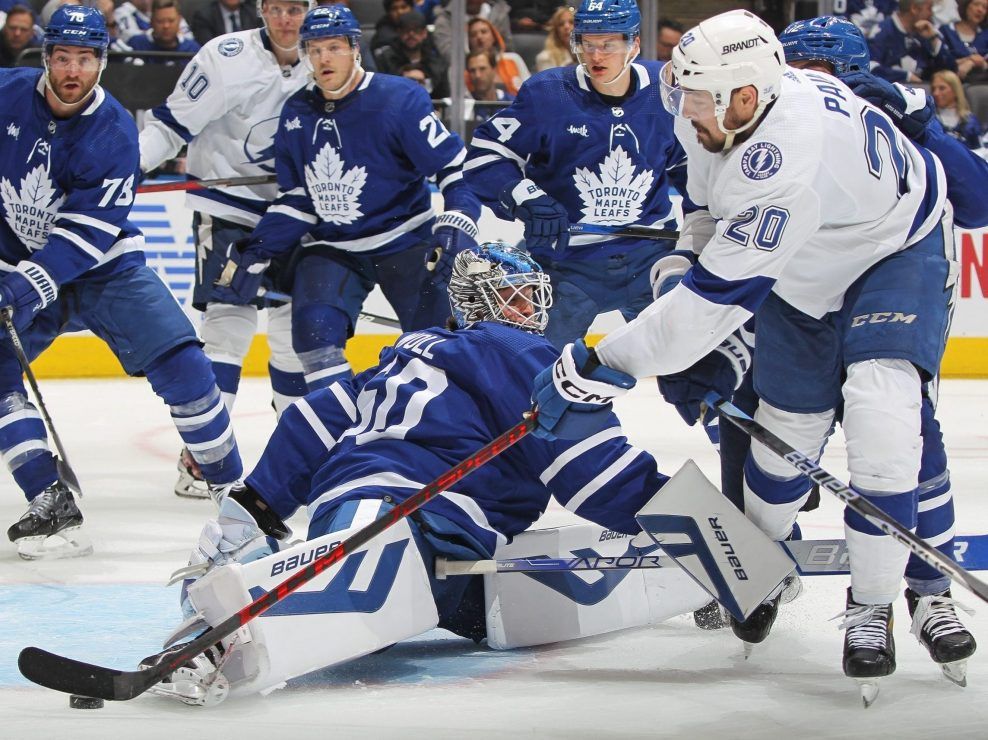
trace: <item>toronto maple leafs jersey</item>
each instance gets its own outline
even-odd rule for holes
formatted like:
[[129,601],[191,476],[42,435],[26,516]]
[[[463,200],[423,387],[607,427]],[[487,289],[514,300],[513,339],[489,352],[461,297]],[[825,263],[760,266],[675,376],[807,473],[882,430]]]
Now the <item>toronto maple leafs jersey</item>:
[[69,119],[55,119],[44,97],[43,70],[28,68],[0,69],[0,161],[0,270],[8,272],[20,261],[29,259],[42,266],[60,287],[85,273],[104,274],[144,264],[143,239],[138,230],[128,221],[138,169],[137,131],[133,119],[116,100],[97,85],[90,101]]
[[[379,364],[347,384],[338,384],[305,397],[286,410],[261,462],[247,480],[283,519],[307,505],[310,518],[320,507],[335,507],[351,499],[389,496],[400,502],[519,422],[529,408],[535,374],[559,356],[545,338],[495,323],[481,323],[454,332],[438,329],[408,333],[382,352]],[[652,455],[629,444],[613,414],[610,425],[589,440],[549,442],[528,436],[426,505],[423,512],[441,515],[487,555],[532,524],[546,508],[551,494],[570,511],[615,530],[631,534],[641,531],[633,516],[668,478],[658,472]]]
[[275,140],[279,195],[254,232],[248,250],[264,259],[291,249],[308,232],[314,244],[322,243],[349,252],[385,254],[401,251],[428,237],[434,218],[427,178],[435,175],[447,211],[457,210],[477,222],[481,205],[465,183],[461,169],[466,153],[462,140],[446,128],[434,112],[430,98],[422,86],[403,77],[367,72],[354,90],[340,100],[327,101],[314,85],[295,94],[285,103]]
[[[193,178],[204,179],[272,175],[275,171],[273,141],[280,111],[286,99],[304,86],[308,74],[301,63],[283,68],[278,65],[264,29],[254,29],[220,36],[209,41],[188,64],[175,89],[165,102],[150,113],[140,136],[141,167],[146,173],[177,153],[188,142],[187,171]],[[278,191],[273,184],[190,190],[185,203],[192,209],[246,226],[254,227]]]
[[941,165],[931,153],[910,143],[883,113],[855,95],[841,81],[821,73],[789,69],[783,74],[781,94],[748,138],[725,153],[709,153],[700,146],[690,123],[677,118],[677,135],[688,153],[689,198],[703,209],[709,238],[700,251],[699,261],[679,285],[642,312],[638,318],[608,336],[596,348],[602,363],[640,377],[677,372],[692,365],[749,318],[770,291],[814,319],[841,307],[846,289],[874,264],[916,242],[938,226],[944,212],[946,186]]
[[[151,27],[149,15],[138,9],[132,2],[122,2],[114,11],[114,20],[117,25],[117,34],[120,39],[125,42],[132,37],[148,31]],[[179,30],[180,38],[191,37],[191,32],[186,20],[182,17]]]
[[[526,80],[512,105],[495,113],[488,121],[475,129],[464,171],[467,181],[483,202],[502,218],[509,218],[498,201],[503,189],[528,177],[567,209],[570,222],[614,226],[633,224],[676,226],[669,198],[670,175],[676,178],[676,187],[684,187],[683,151],[674,135],[672,118],[664,109],[659,95],[659,63],[643,61],[631,65],[633,92],[618,106],[608,105],[592,87],[581,65],[546,70]],[[629,250],[636,240],[582,235],[571,237],[566,259],[614,254]]]

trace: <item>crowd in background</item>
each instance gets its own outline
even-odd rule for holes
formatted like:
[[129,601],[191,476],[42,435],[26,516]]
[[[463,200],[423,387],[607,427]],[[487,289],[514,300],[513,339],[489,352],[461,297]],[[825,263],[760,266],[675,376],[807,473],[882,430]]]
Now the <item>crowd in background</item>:
[[[891,81],[926,87],[934,98],[941,123],[949,132],[976,150],[984,145],[988,126],[988,0],[849,0],[846,14],[868,38],[873,73]],[[260,25],[254,0],[133,0],[50,0],[40,7],[26,5],[27,0],[0,0],[0,66],[14,66],[23,51],[40,45],[40,28],[61,3],[92,4],[102,11],[113,39],[111,50],[119,52],[178,52],[173,55],[116,56],[124,62],[182,65],[204,44],[214,37]],[[468,94],[465,116],[471,124],[484,120],[497,106],[509,104],[524,81],[534,72],[577,63],[570,46],[573,10],[560,0],[464,0],[467,22],[460,37],[467,53],[463,76]],[[365,24],[361,45],[363,67],[369,70],[405,76],[423,85],[441,109],[451,90],[449,60],[455,37],[448,0],[323,0],[350,5]],[[658,21],[655,57],[666,61],[684,31],[682,24],[664,17]],[[183,16],[182,7],[191,8],[191,19]],[[379,13],[376,23],[366,21]]]

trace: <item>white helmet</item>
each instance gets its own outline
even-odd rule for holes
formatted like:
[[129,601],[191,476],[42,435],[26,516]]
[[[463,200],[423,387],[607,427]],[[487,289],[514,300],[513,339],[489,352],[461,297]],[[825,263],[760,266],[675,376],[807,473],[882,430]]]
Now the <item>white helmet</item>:
[[[683,115],[684,90],[709,93],[720,130],[729,136],[725,148],[729,148],[735,134],[747,129],[757,121],[767,105],[778,97],[785,65],[784,51],[774,32],[768,24],[747,10],[732,10],[703,21],[684,35],[672,53],[672,60],[662,70],[662,95],[665,108],[675,115]],[[737,129],[731,130],[724,128],[723,119],[730,104],[732,91],[750,85],[758,90],[757,108],[751,121]]]

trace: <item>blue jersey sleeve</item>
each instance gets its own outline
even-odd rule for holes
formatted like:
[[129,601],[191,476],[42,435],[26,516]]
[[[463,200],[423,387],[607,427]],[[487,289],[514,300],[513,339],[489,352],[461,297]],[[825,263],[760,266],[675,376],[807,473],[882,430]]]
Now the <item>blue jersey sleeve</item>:
[[938,157],[944,165],[947,183],[947,195],[954,209],[954,217],[956,224],[964,228],[979,228],[988,225],[988,200],[983,196],[988,190],[988,163],[960,141],[946,133],[937,119],[933,118],[926,127],[923,141],[918,142]]

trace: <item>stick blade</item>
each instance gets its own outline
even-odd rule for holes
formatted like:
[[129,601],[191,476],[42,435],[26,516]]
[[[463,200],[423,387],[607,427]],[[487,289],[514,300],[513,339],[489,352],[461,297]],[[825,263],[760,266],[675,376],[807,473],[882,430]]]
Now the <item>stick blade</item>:
[[151,672],[133,671],[123,671],[97,666],[57,655],[35,647],[27,647],[21,651],[18,660],[18,667],[23,676],[36,684],[61,692],[117,701],[132,699],[142,693],[154,683],[154,677]]

